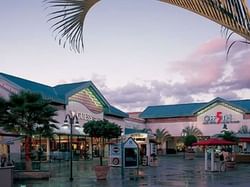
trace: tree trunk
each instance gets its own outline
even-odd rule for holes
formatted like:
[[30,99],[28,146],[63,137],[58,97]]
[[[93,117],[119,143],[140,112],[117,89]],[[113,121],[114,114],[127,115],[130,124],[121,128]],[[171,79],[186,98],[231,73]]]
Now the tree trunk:
[[31,138],[30,136],[26,136],[25,139],[25,169],[29,171],[32,170],[32,166],[31,155],[31,145],[32,141],[31,143]]
[[100,153],[100,164],[102,167],[103,163],[103,147],[104,141],[102,137],[101,139],[101,143],[100,141],[101,145],[100,148],[101,146]]

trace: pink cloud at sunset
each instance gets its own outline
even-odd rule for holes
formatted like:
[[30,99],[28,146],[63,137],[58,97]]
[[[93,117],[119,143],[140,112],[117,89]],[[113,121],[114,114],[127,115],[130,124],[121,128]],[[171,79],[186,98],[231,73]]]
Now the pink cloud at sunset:
[[204,43],[201,45],[192,53],[190,58],[193,57],[209,55],[218,53],[223,52],[225,51],[225,47],[226,39],[222,38],[214,38],[210,40],[205,43]]
[[[250,75],[249,71],[250,63],[250,47],[234,45],[237,47],[231,49],[229,61],[226,61],[225,39],[215,38],[198,47],[191,55],[184,59],[176,61],[173,61],[167,64],[166,73],[167,78],[171,74],[178,74],[182,77],[184,81],[173,84],[170,84],[171,81],[154,80],[144,81],[148,83],[141,85],[134,83],[130,83],[123,87],[111,90],[107,89],[105,91],[107,98],[120,107],[128,111],[135,109],[140,110],[149,105],[172,104],[164,102],[172,99],[166,99],[171,97],[174,102],[178,101],[178,103],[197,102],[207,101],[205,97],[200,97],[200,95],[209,95],[209,99],[213,99],[215,97],[221,97],[225,99],[239,99],[242,97],[238,94],[241,90],[250,88]],[[227,71],[229,66],[232,71]]]

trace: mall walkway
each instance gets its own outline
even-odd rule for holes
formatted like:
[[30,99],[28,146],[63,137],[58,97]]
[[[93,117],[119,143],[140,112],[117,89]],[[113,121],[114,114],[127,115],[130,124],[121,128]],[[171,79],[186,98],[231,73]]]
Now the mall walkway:
[[137,178],[129,177],[129,171],[125,171],[125,176],[123,180],[121,178],[121,168],[111,168],[107,181],[96,181],[94,172],[92,169],[93,165],[93,161],[77,161],[73,163],[73,173],[74,181],[70,183],[69,178],[70,171],[69,162],[58,162],[46,164],[42,166],[45,169],[50,169],[52,172],[52,176],[49,180],[23,181],[17,181],[14,185],[14,187],[83,187],[148,187],[218,187],[250,187],[250,164],[238,164],[236,169],[225,172],[204,172],[204,158],[196,158],[193,160],[185,160],[180,156],[165,156],[159,158],[159,167],[148,167],[150,166],[141,167],[139,172],[142,177]]

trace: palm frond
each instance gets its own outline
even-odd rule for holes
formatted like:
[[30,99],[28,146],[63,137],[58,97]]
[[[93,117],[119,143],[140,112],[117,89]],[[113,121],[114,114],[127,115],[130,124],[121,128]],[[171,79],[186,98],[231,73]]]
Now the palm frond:
[[242,36],[244,38],[248,40],[250,40],[250,16],[246,0],[187,0],[160,0],[160,1],[178,6],[184,8],[193,12],[209,19]]
[[182,134],[186,134],[184,135],[186,136],[192,135],[197,137],[199,136],[202,136],[202,134],[201,130],[196,127],[192,126],[190,126],[192,127],[188,126],[186,127],[182,130]]
[[156,130],[155,134],[157,143],[162,144],[163,143],[171,136],[168,131],[165,130],[167,129],[156,129]]
[[238,133],[243,134],[249,134],[250,132],[250,130],[247,125],[242,125],[238,131]]
[[[223,34],[224,32],[227,38],[228,35],[228,29],[240,35],[248,41],[250,41],[250,16],[246,0],[187,0],[158,0],[163,2],[175,5],[196,13],[213,21],[221,25],[227,29],[223,29]],[[65,47],[69,44],[69,48],[79,53],[84,49],[83,38],[83,26],[86,15],[90,9],[92,7],[101,0],[44,0],[47,8],[52,9],[52,11],[49,15],[48,22],[53,22],[52,27],[54,33],[56,33],[56,39],[59,43]]]
[[51,9],[52,9],[52,12],[48,15],[49,17],[48,22],[53,22],[52,26],[51,27],[53,31],[56,35],[55,39],[58,40],[59,44],[63,46],[65,48],[67,45],[72,50],[79,53],[83,51],[84,47],[83,38],[83,26],[85,18],[87,14],[91,7],[95,5],[99,0],[44,0],[45,4],[46,4],[46,8]]

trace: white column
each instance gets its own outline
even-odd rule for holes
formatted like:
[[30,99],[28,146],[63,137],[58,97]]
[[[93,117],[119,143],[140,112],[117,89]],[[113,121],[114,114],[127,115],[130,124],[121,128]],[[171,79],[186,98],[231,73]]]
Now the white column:
[[212,147],[211,150],[211,171],[214,171],[214,147]]
[[149,138],[147,135],[146,142],[146,156],[148,157],[148,161],[147,165],[151,164],[150,163],[150,147]]
[[209,170],[208,169],[208,159],[207,148],[205,148],[205,171]]

